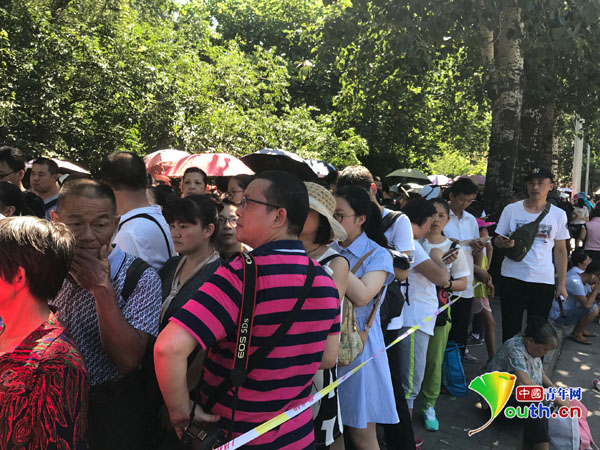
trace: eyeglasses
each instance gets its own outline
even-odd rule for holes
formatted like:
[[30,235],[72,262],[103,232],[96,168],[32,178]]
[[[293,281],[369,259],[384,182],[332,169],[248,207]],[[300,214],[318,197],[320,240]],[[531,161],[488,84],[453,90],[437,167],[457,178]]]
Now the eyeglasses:
[[348,217],[355,217],[356,215],[357,214],[343,215],[345,214],[334,213],[333,216],[338,222],[342,223],[345,218]]
[[240,208],[246,208],[249,202],[252,203],[260,204],[271,208],[278,209],[282,207],[265,202],[260,201],[247,197],[243,197],[239,205]]
[[229,217],[219,217],[218,220],[219,225],[225,225],[223,224],[228,223],[232,226],[236,226],[237,225],[238,217],[236,216],[233,216]]
[[2,180],[9,176],[9,175],[13,174],[17,172],[19,172],[19,170],[14,170],[14,171],[2,174],[0,174],[0,180]]

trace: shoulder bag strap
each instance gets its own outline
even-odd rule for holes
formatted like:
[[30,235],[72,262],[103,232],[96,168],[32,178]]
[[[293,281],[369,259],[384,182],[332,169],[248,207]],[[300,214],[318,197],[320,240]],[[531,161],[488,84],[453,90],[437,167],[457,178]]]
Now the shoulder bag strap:
[[551,207],[551,203],[549,202],[547,202],[544,209],[540,214],[535,220],[534,222],[539,225],[540,223],[545,217],[549,212]]
[[403,213],[399,211],[389,211],[387,215],[382,219],[382,227],[384,232],[388,230],[399,217],[403,215]]
[[119,223],[118,230],[120,230],[124,224],[134,219],[139,218],[143,218],[151,221],[155,223],[158,227],[162,234],[166,244],[169,258],[173,257],[172,256],[168,238],[164,230],[160,224],[155,218],[150,215],[145,213],[141,213],[133,216]]
[[[314,265],[311,259],[307,258],[309,262],[307,276],[301,294],[292,310],[288,315],[284,321],[272,336],[268,344],[261,347],[250,357],[248,356],[249,352],[249,344],[247,347],[242,359],[240,354],[236,352],[235,366],[230,377],[225,378],[217,388],[212,393],[205,403],[203,408],[206,412],[210,412],[219,398],[227,392],[234,386],[241,386],[245,380],[248,373],[262,361],[282,339],[296,319],[305,301],[314,280]],[[242,334],[238,328],[238,346],[235,351],[238,351],[241,337],[245,336],[250,337],[250,328],[247,333]],[[244,302],[251,297],[249,292],[246,300],[246,279],[244,279],[244,294],[241,301]],[[254,304],[255,292],[252,293],[252,301]],[[248,324],[251,329],[252,323],[251,319]],[[240,323],[243,324],[244,319],[243,315]],[[248,275],[245,269],[244,276]],[[240,311],[244,310],[243,304]],[[241,361],[244,361],[243,368]],[[245,264],[248,262],[244,259]]]
[[338,258],[342,258],[347,261],[347,259],[343,256],[339,254],[332,254],[323,259],[318,261],[321,266],[324,266],[334,259],[340,257]]
[[125,279],[123,287],[121,291],[121,296],[126,303],[128,299],[134,291],[141,277],[146,270],[151,267],[151,266],[142,259],[138,257],[132,263],[127,270]]
[[357,262],[352,269],[352,273],[356,273],[356,272],[362,265],[366,258],[372,254],[375,250],[376,249],[372,249],[372,250],[363,255]]

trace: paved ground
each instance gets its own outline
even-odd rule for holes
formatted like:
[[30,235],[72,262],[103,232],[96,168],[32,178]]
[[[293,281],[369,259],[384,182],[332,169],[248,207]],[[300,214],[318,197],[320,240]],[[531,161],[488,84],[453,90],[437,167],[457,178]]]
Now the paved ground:
[[[415,432],[424,438],[423,450],[463,450],[478,449],[513,450],[522,448],[519,430],[514,421],[499,417],[485,430],[471,437],[467,434],[469,430],[483,425],[490,417],[489,413],[481,409],[481,399],[473,390],[465,397],[453,397],[443,394],[438,401],[436,412],[441,426],[438,432],[424,431],[418,398],[415,407],[415,414],[413,421]],[[562,386],[580,387],[584,389],[583,402],[590,411],[588,421],[596,442],[600,442],[600,392],[592,389],[592,380],[600,377],[600,326],[596,322],[588,329],[597,333],[599,337],[590,339],[594,345],[586,346],[565,339],[561,351],[554,355],[548,355],[545,359],[546,372],[555,383]],[[470,353],[479,358],[478,362],[464,364],[468,384],[470,380],[481,374],[481,368],[487,360],[485,345],[470,347]],[[497,347],[501,344],[500,321],[500,304],[497,298],[491,302],[494,316],[497,323],[496,334]]]

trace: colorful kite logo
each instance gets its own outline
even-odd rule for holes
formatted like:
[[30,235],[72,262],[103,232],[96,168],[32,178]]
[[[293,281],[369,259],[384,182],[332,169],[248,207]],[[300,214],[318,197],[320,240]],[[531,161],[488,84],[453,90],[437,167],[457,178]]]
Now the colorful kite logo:
[[512,374],[504,372],[492,372],[481,375],[472,380],[468,388],[479,393],[488,404],[491,411],[491,417],[489,421],[482,426],[474,430],[469,430],[468,435],[471,436],[487,428],[502,410],[508,401],[513,390],[516,380],[516,376]]

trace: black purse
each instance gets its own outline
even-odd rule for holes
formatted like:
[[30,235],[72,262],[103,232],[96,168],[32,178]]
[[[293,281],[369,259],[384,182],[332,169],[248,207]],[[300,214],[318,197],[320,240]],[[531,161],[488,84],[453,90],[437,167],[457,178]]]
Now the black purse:
[[[307,276],[300,296],[286,318],[273,335],[269,343],[257,349],[250,358],[249,351],[251,344],[251,334],[256,296],[256,287],[257,271],[255,262],[251,255],[241,253],[244,262],[243,271],[243,292],[240,310],[240,320],[237,335],[236,355],[234,363],[234,368],[231,372],[211,394],[203,406],[203,411],[210,412],[219,399],[233,388],[234,392],[232,407],[231,427],[228,431],[227,438],[224,430],[220,429],[214,424],[199,423],[194,420],[195,408],[197,404],[194,399],[189,422],[181,439],[184,448],[191,450],[208,450],[216,448],[228,441],[232,438],[235,413],[237,406],[239,387],[243,385],[250,371],[254,368],[278,345],[297,318],[313,283],[314,277],[314,264],[309,257]],[[195,390],[200,391],[201,379]]]

